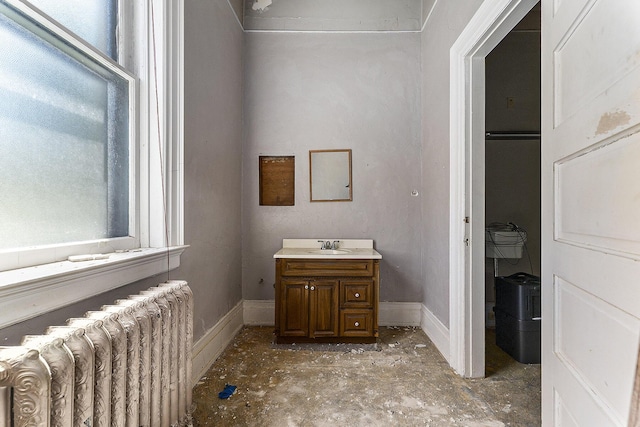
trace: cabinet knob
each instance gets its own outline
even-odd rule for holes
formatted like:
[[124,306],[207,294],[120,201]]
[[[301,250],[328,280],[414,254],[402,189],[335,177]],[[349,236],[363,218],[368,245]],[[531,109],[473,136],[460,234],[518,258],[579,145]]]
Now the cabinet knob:
[[315,286],[311,286],[311,289],[312,291],[315,290]]
[[356,327],[360,326],[360,323],[359,322],[355,322],[354,325]]
[[355,293],[354,297],[355,296],[357,298],[361,297],[360,296],[360,294],[359,293]]
[[309,286],[307,285],[305,285],[305,290],[308,290],[309,288]]

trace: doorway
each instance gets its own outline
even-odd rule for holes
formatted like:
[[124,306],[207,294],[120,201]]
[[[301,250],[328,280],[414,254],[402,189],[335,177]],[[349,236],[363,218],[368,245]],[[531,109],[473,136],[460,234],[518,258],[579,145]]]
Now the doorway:
[[[485,270],[485,321],[486,333],[485,372],[488,377],[506,364],[512,364],[514,359],[522,363],[540,363],[540,294],[539,279],[541,272],[541,220],[540,187],[541,62],[540,17],[541,7],[538,3],[505,37],[485,58],[485,226],[494,233],[486,237]],[[494,235],[498,236],[497,242],[490,239]],[[516,288],[522,292],[511,293]]]
[[485,186],[485,58],[539,1],[537,0],[485,0],[451,49],[450,138],[450,348],[450,365],[461,375],[468,377],[485,377],[485,367]]

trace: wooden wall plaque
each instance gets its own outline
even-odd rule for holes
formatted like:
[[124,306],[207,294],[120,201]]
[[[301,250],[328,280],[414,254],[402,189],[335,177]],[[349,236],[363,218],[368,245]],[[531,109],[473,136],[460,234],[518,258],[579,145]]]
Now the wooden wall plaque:
[[266,206],[295,206],[295,156],[259,156],[259,204]]

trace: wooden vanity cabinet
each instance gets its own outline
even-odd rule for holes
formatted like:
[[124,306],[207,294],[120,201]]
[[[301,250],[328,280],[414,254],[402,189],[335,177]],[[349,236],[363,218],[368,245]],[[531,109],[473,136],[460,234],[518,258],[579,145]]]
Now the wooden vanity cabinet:
[[289,279],[285,278],[281,281],[280,304],[281,335],[293,337],[308,337],[312,338],[323,337],[338,337],[339,326],[338,307],[338,282],[334,280],[319,280]]
[[377,315],[379,280],[379,260],[311,259],[276,258],[276,341],[280,343],[303,342],[375,342],[378,335]]

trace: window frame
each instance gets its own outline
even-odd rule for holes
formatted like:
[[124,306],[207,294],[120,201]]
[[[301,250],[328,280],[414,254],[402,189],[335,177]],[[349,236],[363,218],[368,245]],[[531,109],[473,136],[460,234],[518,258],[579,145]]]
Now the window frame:
[[[48,32],[52,32],[71,46],[129,80],[130,148],[130,177],[129,236],[68,244],[51,245],[0,252],[0,328],[13,324],[115,288],[177,268],[184,248],[183,209],[183,65],[184,3],[179,0],[152,0],[138,1],[118,0],[118,40],[120,65],[24,0],[2,0],[34,20]],[[111,253],[108,259],[77,262],[66,261],[69,255]]]
[[[16,0],[6,0],[0,3],[0,8],[7,17],[49,44],[55,47],[68,56],[92,69],[100,68],[118,76],[127,82],[129,95],[129,128],[128,132],[129,144],[129,176],[133,178],[137,175],[137,167],[135,155],[135,148],[137,144],[137,133],[136,112],[138,84],[136,76],[114,61],[105,54],[79,37],[56,21],[28,3]],[[4,249],[0,251],[0,271],[27,267],[64,260],[70,255],[105,252],[107,248],[115,252],[140,247],[138,228],[138,220],[135,209],[138,190],[131,179],[129,185],[129,236],[89,240],[77,242],[41,245],[22,248]]]

